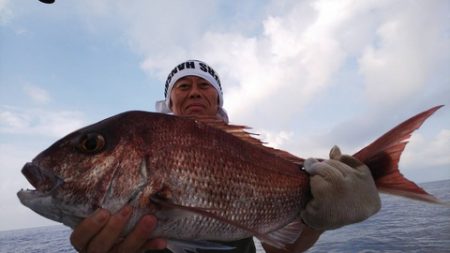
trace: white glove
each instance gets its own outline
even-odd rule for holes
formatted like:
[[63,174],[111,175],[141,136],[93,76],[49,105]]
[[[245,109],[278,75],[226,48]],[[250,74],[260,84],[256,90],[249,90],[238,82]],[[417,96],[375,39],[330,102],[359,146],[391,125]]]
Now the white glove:
[[379,211],[381,204],[378,192],[368,167],[358,160],[351,156],[343,155],[338,147],[334,146],[330,152],[330,159],[320,162],[312,158],[307,159],[304,164],[304,168],[310,175],[310,183],[312,198],[307,204],[301,215],[304,222],[309,226],[318,230],[324,230],[335,229],[343,226],[362,221]]

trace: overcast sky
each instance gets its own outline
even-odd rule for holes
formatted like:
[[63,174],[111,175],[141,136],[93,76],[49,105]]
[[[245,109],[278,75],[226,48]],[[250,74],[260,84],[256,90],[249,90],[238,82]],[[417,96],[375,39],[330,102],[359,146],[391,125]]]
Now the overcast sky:
[[20,189],[31,187],[20,172],[22,166],[50,144],[75,129],[127,110],[153,111],[155,101],[163,98],[163,85],[168,72],[177,64],[188,59],[200,59],[214,67],[222,80],[226,108],[232,122],[253,127],[269,144],[303,157],[327,157],[328,151],[334,144],[339,145],[344,153],[353,153],[402,121],[417,113],[439,104],[447,105],[430,118],[413,136],[403,155],[400,167],[405,176],[417,182],[450,179],[450,0],[432,0],[298,1],[257,0],[243,1],[166,1],[58,0],[52,5],[45,5],[36,0],[0,0],[0,203],[0,230],[55,224],[20,205],[15,193]]

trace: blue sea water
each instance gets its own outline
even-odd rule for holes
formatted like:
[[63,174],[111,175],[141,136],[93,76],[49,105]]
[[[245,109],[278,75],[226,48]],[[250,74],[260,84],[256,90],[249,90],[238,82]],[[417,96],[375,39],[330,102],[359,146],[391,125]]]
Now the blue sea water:
[[[450,207],[429,204],[386,195],[382,195],[382,202],[383,206],[380,212],[364,222],[324,233],[319,240],[308,252],[314,253],[325,252],[361,252],[365,253],[382,252],[450,252]],[[61,225],[18,230],[0,231],[0,252],[29,253],[75,252],[69,243],[70,229]],[[421,184],[422,187],[442,200],[450,202],[450,180]],[[258,244],[259,252],[264,252]]]

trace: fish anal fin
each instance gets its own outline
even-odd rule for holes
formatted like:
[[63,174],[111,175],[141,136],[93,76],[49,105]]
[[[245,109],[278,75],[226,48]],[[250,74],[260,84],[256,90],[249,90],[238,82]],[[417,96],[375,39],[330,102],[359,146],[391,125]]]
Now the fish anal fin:
[[264,242],[262,244],[263,248],[268,252],[276,253],[297,252],[303,252],[307,250],[312,247],[319,238],[320,236],[324,231],[322,230],[316,230],[309,227],[303,224],[303,228],[301,234],[299,238],[297,238],[295,242],[291,244],[286,244],[284,248],[278,248]]
[[296,220],[281,228],[264,235],[264,238],[257,237],[260,241],[273,247],[280,249],[284,249],[289,244],[293,244],[300,236],[305,226],[300,220]]
[[191,252],[198,253],[198,250],[206,251],[207,250],[221,250],[226,251],[234,249],[235,247],[228,246],[223,244],[206,241],[194,241],[174,240],[172,239],[167,241],[167,248],[174,253],[184,253]]

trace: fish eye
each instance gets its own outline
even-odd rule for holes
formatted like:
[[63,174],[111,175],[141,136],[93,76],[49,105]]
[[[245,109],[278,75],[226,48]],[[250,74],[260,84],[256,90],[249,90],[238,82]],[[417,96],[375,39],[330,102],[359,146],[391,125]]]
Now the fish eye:
[[81,137],[78,144],[78,149],[83,152],[86,153],[95,153],[101,151],[105,146],[105,138],[101,135],[97,133],[90,133]]

